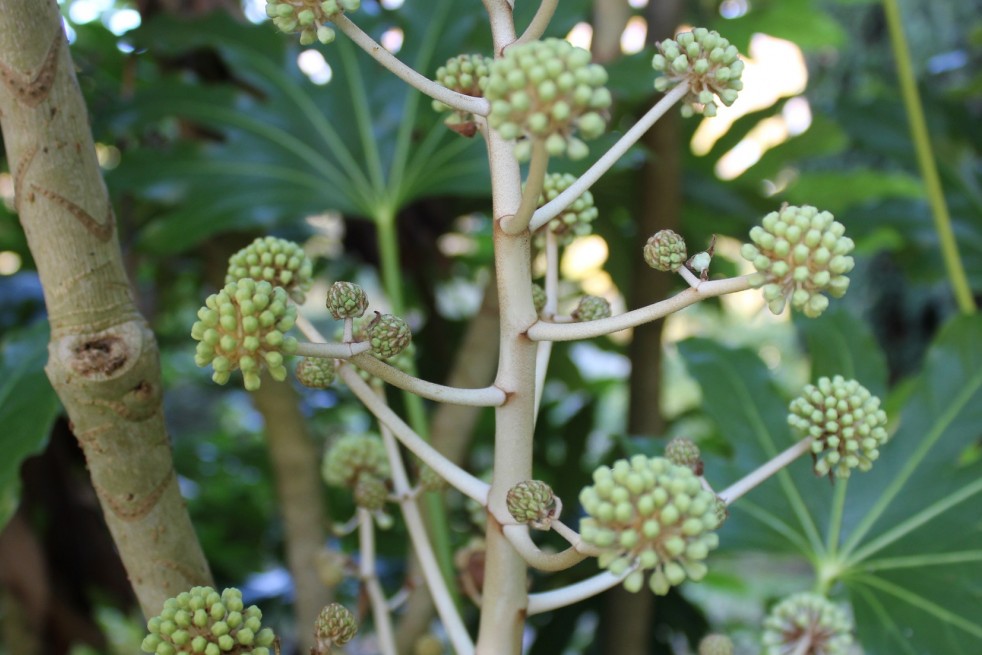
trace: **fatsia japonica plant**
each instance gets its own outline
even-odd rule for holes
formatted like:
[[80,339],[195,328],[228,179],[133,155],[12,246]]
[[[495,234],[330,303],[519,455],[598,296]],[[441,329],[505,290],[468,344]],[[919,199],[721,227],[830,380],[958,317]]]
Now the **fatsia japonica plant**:
[[[373,310],[380,303],[351,281],[333,281],[327,293],[327,311],[343,326],[335,339],[324,336],[298,308],[311,284],[311,263],[297,244],[271,237],[259,239],[230,259],[224,288],[207,298],[192,328],[198,366],[210,366],[217,384],[240,378],[248,391],[285,380],[291,365],[300,384],[314,388],[345,384],[377,421],[377,433],[350,433],[332,442],[322,464],[325,483],[351,491],[357,511],[345,529],[360,539],[358,575],[370,603],[374,636],[383,655],[396,654],[391,605],[375,573],[377,531],[392,527],[391,505],[397,505],[450,647],[455,653],[519,654],[526,618],[573,604],[621,584],[630,592],[665,596],[673,587],[702,581],[710,570],[730,508],[759,484],[778,474],[803,455],[812,457],[814,474],[841,486],[852,474],[869,472],[890,439],[885,412],[861,381],[834,374],[805,387],[787,409],[787,421],[799,440],[759,462],[759,468],[735,480],[707,476],[697,444],[678,437],[657,454],[637,454],[595,469],[575,498],[561,498],[532,471],[533,438],[554,342],[588,339],[643,325],[710,298],[757,290],[772,313],[790,310],[815,319],[848,290],[854,244],[843,225],[821,207],[781,205],[760,219],[740,253],[754,273],[721,278],[713,274],[714,247],[692,253],[679,233],[661,229],[636,248],[655,274],[678,274],[689,288],[659,302],[614,315],[607,299],[586,295],[568,314],[560,312],[560,253],[575,237],[589,234],[599,217],[590,189],[656,121],[678,104],[683,115],[712,117],[738,99],[744,64],[735,46],[715,31],[696,27],[657,44],[649,82],[663,97],[579,176],[549,171],[560,158],[583,160],[595,154],[589,142],[603,135],[612,102],[607,72],[586,51],[557,38],[542,38],[557,3],[545,0],[524,33],[516,34],[509,3],[485,1],[493,36],[493,53],[462,53],[438,67],[432,80],[402,63],[357,26],[358,1],[269,0],[265,11],[279,31],[298,34],[301,44],[331,44],[339,31],[403,81],[429,97],[451,131],[484,140],[491,175],[496,284],[500,303],[500,358],[493,384],[483,388],[454,388],[417,378],[412,360],[411,329],[403,316]],[[236,591],[195,588],[168,602],[142,646],[147,653],[269,653],[271,637],[252,608],[244,610]],[[483,542],[474,546],[483,561],[483,584],[468,593],[481,609],[477,634],[470,634],[438,563],[418,506],[421,493],[450,487],[468,498],[487,525]],[[488,477],[474,476],[433,447],[386,402],[386,384],[435,402],[494,408],[494,463]],[[801,590],[775,606],[761,628],[763,653],[829,655],[854,652],[851,614],[829,595],[831,578],[816,590]],[[356,631],[352,614],[338,604],[325,607],[316,625],[316,652],[325,653],[351,639]],[[551,573],[577,566],[586,559],[601,571],[573,584],[543,591],[527,587],[529,568]],[[698,647],[702,655],[733,653],[733,644],[725,634],[711,634]],[[532,531],[554,531],[569,543],[563,551],[541,549]],[[545,257],[543,285],[533,282],[532,253]],[[415,477],[407,469],[403,447],[423,463]],[[789,489],[789,502],[800,511],[801,497]]]

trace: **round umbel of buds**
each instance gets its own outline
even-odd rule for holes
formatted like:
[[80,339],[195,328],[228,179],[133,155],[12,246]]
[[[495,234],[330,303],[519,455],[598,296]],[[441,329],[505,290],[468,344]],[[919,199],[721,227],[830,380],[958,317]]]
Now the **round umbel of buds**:
[[611,316],[611,308],[607,300],[600,297],[587,295],[581,298],[580,302],[571,315],[575,321],[584,322],[607,318]]
[[734,651],[734,645],[731,639],[725,635],[715,634],[705,636],[700,642],[698,649],[698,655],[733,655]]
[[[543,141],[547,152],[553,156],[567,155],[572,159],[580,159],[588,155],[588,148],[574,133],[588,140],[600,136],[607,125],[602,113],[611,106],[611,94],[606,88],[607,74],[603,67],[591,63],[591,53],[562,39],[552,38],[507,47],[502,58],[494,60],[483,93],[491,105],[488,123],[506,140],[526,139]],[[521,160],[527,160],[532,149],[527,141],[516,143],[515,156]]]
[[257,390],[260,386],[260,373],[265,366],[275,380],[282,381],[287,377],[283,356],[293,354],[297,347],[297,340],[284,334],[293,327],[296,319],[296,308],[289,301],[286,291],[267,282],[246,278],[228,284],[219,292],[208,297],[204,306],[198,312],[198,320],[192,326],[191,335],[198,343],[194,362],[201,367],[211,364],[214,370],[212,378],[217,384],[225,384],[234,370],[241,369],[246,390]]
[[674,464],[688,467],[697,475],[702,475],[703,469],[703,464],[700,451],[697,445],[690,439],[683,437],[674,437],[666,446],[664,456]]
[[443,643],[434,635],[429,633],[418,637],[414,643],[412,655],[443,655],[444,651]]
[[527,523],[537,529],[546,530],[550,529],[552,521],[557,515],[557,500],[551,488],[547,483],[537,480],[522,481],[508,490],[506,497],[506,505],[510,513],[515,520],[523,524]]
[[299,32],[301,45],[310,45],[317,41],[327,45],[335,40],[336,34],[332,28],[326,25],[343,12],[352,12],[360,8],[360,0],[267,0],[266,14],[280,30],[287,33]]
[[373,475],[367,474],[363,474],[359,476],[355,485],[353,494],[355,503],[358,506],[371,511],[377,511],[383,509],[388,499],[388,489],[384,481]]
[[141,651],[158,655],[199,654],[208,655],[270,655],[275,636],[271,630],[261,626],[262,612],[255,606],[244,607],[240,590],[228,587],[220,594],[212,587],[195,587],[166,601],[160,615],[153,617],[147,623],[148,634],[141,644]]
[[812,318],[819,316],[827,308],[829,300],[822,293],[827,292],[834,297],[843,297],[850,283],[846,274],[854,267],[854,260],[849,254],[854,248],[853,240],[844,236],[845,229],[830,213],[811,206],[785,206],[780,211],[768,213],[763,219],[761,226],[756,226],[749,232],[753,243],[743,244],[741,255],[753,264],[758,272],[751,276],[751,285],[761,288],[769,309],[776,314],[782,312],[789,299],[792,306]]
[[327,309],[336,320],[361,317],[367,309],[369,303],[366,293],[359,285],[344,281],[337,281],[332,284],[327,293],[326,304]]
[[333,647],[344,645],[354,637],[358,630],[358,624],[352,613],[345,607],[338,603],[332,603],[323,607],[315,622],[315,631],[316,648],[315,652],[319,655],[327,655],[331,653]]
[[683,115],[698,113],[711,117],[717,114],[716,99],[728,107],[736,100],[738,93],[743,87],[741,77],[744,65],[735,46],[716,32],[697,27],[694,31],[677,34],[675,39],[667,39],[655,45],[659,53],[653,56],[652,67],[663,74],[654,81],[656,90],[663,92],[684,81],[689,83],[689,91],[684,98]]
[[[557,236],[557,240],[560,245],[565,245],[572,241],[574,237],[588,235],[591,230],[591,225],[598,215],[598,211],[594,204],[594,200],[591,191],[584,191],[567,208],[537,231],[536,236],[536,245],[541,248],[544,244],[546,230],[550,230]],[[566,173],[549,173],[544,178],[543,189],[538,202],[538,208],[543,206],[554,199],[577,180],[576,176]]]
[[340,584],[345,578],[349,562],[348,558],[342,551],[324,547],[316,554],[315,561],[315,569],[320,580],[326,587],[334,587]]
[[634,593],[643,586],[645,571],[653,571],[647,584],[656,595],[666,595],[671,586],[680,585],[685,579],[700,580],[708,573],[703,560],[718,546],[716,500],[713,492],[703,489],[699,479],[690,468],[673,464],[666,458],[637,455],[628,460],[619,460],[611,467],[602,466],[593,473],[594,484],[581,491],[580,500],[589,518],[581,519],[580,532],[584,541],[600,549],[599,565],[615,575],[628,574],[624,581],[625,588]]
[[546,293],[542,286],[533,283],[532,288],[532,295],[533,305],[537,314],[542,312],[545,307],[547,299]]
[[412,336],[408,324],[400,317],[390,314],[377,314],[375,319],[367,326],[366,332],[372,353],[382,359],[388,359],[394,357],[403,351],[410,344]]
[[336,368],[334,360],[322,358],[302,357],[295,368],[295,373],[298,380],[306,387],[317,389],[325,389],[329,387],[335,379],[336,373]]
[[241,279],[250,278],[257,281],[264,280],[275,286],[284,288],[292,299],[299,303],[304,301],[306,293],[312,285],[312,273],[313,265],[300,246],[294,242],[273,237],[256,238],[256,240],[230,257],[225,280],[226,284],[236,282]]
[[657,232],[649,238],[643,250],[645,262],[654,269],[665,272],[675,272],[686,262],[687,254],[686,244],[682,236],[672,230],[664,229]]
[[[789,597],[774,606],[764,622],[762,639],[765,655],[784,655],[795,652],[803,652],[809,655],[846,655],[851,652],[853,641],[851,634],[852,626],[847,614],[824,597],[813,593],[799,593]],[[809,644],[804,651],[795,650],[806,640]]]
[[890,439],[886,430],[887,416],[880,406],[880,400],[855,380],[847,380],[840,376],[819,378],[815,385],[808,384],[799,396],[790,403],[788,421],[790,425],[814,440],[811,447],[815,460],[815,472],[819,475],[831,474],[843,478],[849,477],[852,468],[868,471],[879,454],[879,448]]
[[[483,89],[486,84],[493,59],[479,54],[456,55],[436,70],[436,82],[451,90],[468,96],[483,97]],[[450,111],[450,116],[444,121],[447,126],[464,136],[471,137],[476,133],[476,125],[472,114],[454,109],[435,99],[431,105],[435,111],[441,112]]]
[[382,440],[377,435],[363,434],[350,434],[341,437],[330,446],[325,455],[322,466],[322,475],[327,484],[340,487],[353,488],[362,474],[385,480],[390,474],[389,464]]

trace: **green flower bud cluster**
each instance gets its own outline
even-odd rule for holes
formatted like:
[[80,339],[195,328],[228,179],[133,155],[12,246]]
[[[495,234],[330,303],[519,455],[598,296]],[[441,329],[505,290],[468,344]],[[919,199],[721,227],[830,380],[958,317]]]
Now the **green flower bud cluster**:
[[530,480],[521,482],[510,488],[506,496],[506,505],[509,512],[516,521],[523,524],[527,523],[536,529],[549,530],[555,515],[556,507],[556,498],[552,489],[547,483],[537,480]]
[[332,316],[336,320],[362,317],[369,304],[366,292],[359,285],[344,281],[337,281],[332,284],[328,291],[326,299],[326,306]]
[[[540,248],[544,247],[545,237],[545,230],[550,230],[555,234],[560,245],[568,244],[575,236],[585,236],[591,232],[591,223],[598,217],[598,211],[594,204],[594,200],[591,191],[584,191],[566,209],[540,229],[536,235],[536,245]],[[576,181],[577,177],[567,173],[550,173],[544,177],[543,189],[538,202],[538,208],[543,206],[554,199]]]
[[141,644],[141,651],[158,655],[198,654],[205,655],[270,655],[275,636],[271,630],[261,626],[262,612],[255,606],[244,607],[240,590],[228,587],[219,595],[212,587],[195,587],[165,601],[161,614],[152,618],[147,623],[148,634]]
[[250,278],[257,281],[264,280],[285,289],[293,300],[301,304],[313,281],[312,274],[313,264],[299,245],[291,241],[272,237],[256,238],[256,240],[230,257],[225,283],[233,283],[245,278]]
[[[547,152],[553,156],[567,155],[572,159],[580,159],[588,155],[588,146],[573,135],[574,131],[587,140],[600,136],[605,129],[605,120],[601,113],[611,106],[611,93],[606,88],[607,74],[603,67],[591,63],[591,53],[562,39],[551,38],[541,41],[534,41],[507,48],[502,58],[493,61],[484,92],[491,105],[489,123],[505,140],[528,139],[544,140]],[[529,158],[532,149],[529,141],[519,141],[515,147],[515,156],[523,161]]]
[[852,625],[845,612],[824,597],[813,593],[798,593],[783,600],[773,608],[763,624],[764,630],[762,637],[765,655],[784,655],[796,651],[797,646],[808,638],[810,644],[805,651],[809,655],[846,655],[852,651]]
[[286,291],[267,282],[246,278],[228,284],[219,292],[208,297],[204,306],[198,312],[198,320],[192,326],[191,335],[198,343],[195,358],[196,365],[203,367],[210,363],[214,370],[212,378],[217,384],[226,384],[233,370],[242,369],[245,389],[256,390],[260,385],[260,372],[264,366],[268,368],[272,378],[281,381],[287,377],[283,354],[290,355],[296,351],[297,340],[284,334],[293,327],[296,319],[296,309],[289,301]]
[[547,300],[546,293],[542,286],[533,283],[532,288],[532,297],[533,305],[537,314],[542,312],[545,307]]
[[325,547],[317,553],[315,560],[315,567],[318,577],[323,584],[328,587],[335,587],[343,581],[346,575],[349,563],[348,558],[340,551]]
[[295,369],[295,373],[298,380],[306,387],[317,389],[325,389],[329,387],[335,379],[336,373],[336,368],[334,360],[322,358],[305,357],[300,359]]
[[624,587],[633,593],[641,589],[645,570],[653,571],[648,582],[650,589],[657,595],[666,595],[671,586],[680,585],[685,579],[700,580],[708,573],[703,561],[718,544],[718,536],[713,532],[718,526],[716,498],[712,492],[703,489],[699,479],[689,467],[675,465],[665,458],[637,455],[628,460],[619,460],[611,467],[602,466],[593,473],[594,484],[581,491],[580,501],[589,517],[581,521],[580,532],[584,541],[600,549],[599,565],[618,576],[636,567],[624,580]]
[[373,354],[382,359],[390,359],[404,351],[411,341],[412,335],[408,324],[401,318],[395,315],[377,313],[375,318],[367,327],[365,331]]
[[683,114],[687,116],[698,113],[711,117],[717,114],[716,98],[726,106],[732,105],[743,86],[741,78],[744,66],[736,47],[716,32],[697,27],[694,31],[677,34],[675,40],[667,39],[657,44],[658,54],[654,55],[652,65],[654,69],[665,74],[655,79],[655,89],[662,92],[684,81],[688,82],[689,90],[684,99]]
[[332,603],[322,608],[315,622],[315,637],[317,644],[316,652],[326,654],[331,652],[332,647],[344,645],[354,637],[358,630],[357,621],[349,610],[339,603]]
[[358,506],[373,511],[377,511],[383,509],[388,499],[388,489],[384,481],[372,475],[360,475],[355,484],[353,495],[355,503]]
[[356,11],[360,6],[360,0],[267,0],[266,14],[281,31],[288,33],[299,32],[301,45],[310,45],[317,41],[324,44],[332,43],[336,37],[335,31],[324,23],[332,21],[341,13]]
[[666,446],[664,454],[665,458],[676,465],[689,467],[696,475],[702,475],[703,471],[703,462],[701,458],[700,448],[690,439],[683,437],[674,437]]
[[799,396],[790,403],[788,421],[791,426],[814,439],[811,446],[815,459],[815,472],[819,475],[833,474],[841,478],[848,478],[852,468],[868,471],[879,454],[879,448],[889,440],[885,426],[888,418],[880,406],[880,400],[855,380],[845,380],[841,375],[831,378],[821,377],[814,385],[808,384]]
[[[436,82],[451,90],[468,96],[483,97],[483,89],[487,82],[493,59],[479,54],[458,55],[450,59],[436,71]],[[451,111],[450,115],[445,121],[446,125],[459,133],[469,137],[477,133],[473,114],[456,110],[435,99],[432,103],[433,109],[438,112]]]
[[384,479],[390,475],[389,464],[383,443],[377,435],[367,434],[347,434],[336,440],[326,453],[322,470],[323,476],[327,484],[342,487],[353,487],[358,478],[363,474],[369,474]]
[[750,233],[753,244],[743,244],[741,254],[758,269],[751,279],[753,286],[760,287],[770,310],[776,314],[782,312],[789,298],[792,306],[812,318],[819,316],[828,307],[829,301],[822,293],[826,291],[834,297],[844,296],[850,282],[846,274],[854,267],[854,259],[848,255],[854,248],[853,240],[844,236],[845,227],[829,213],[810,206],[783,206],[779,212],[771,212],[764,217],[761,226],[755,226]]
[[434,635],[430,633],[421,636],[415,640],[413,648],[413,655],[443,655],[444,651],[443,643]]
[[607,300],[600,297],[587,295],[581,298],[580,302],[571,315],[574,320],[580,322],[585,322],[611,317],[611,308]]
[[662,272],[675,272],[685,263],[687,256],[686,244],[682,236],[671,230],[665,229],[657,232],[649,238],[643,250],[644,261],[651,267]]
[[725,635],[715,634],[711,634],[703,638],[700,642],[698,648],[698,655],[733,655],[734,651],[734,645],[731,639]]

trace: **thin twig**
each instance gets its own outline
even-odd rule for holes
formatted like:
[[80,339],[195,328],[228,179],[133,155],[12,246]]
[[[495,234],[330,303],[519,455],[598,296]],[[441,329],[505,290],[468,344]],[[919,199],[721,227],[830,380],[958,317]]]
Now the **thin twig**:
[[507,395],[494,385],[478,389],[466,389],[451,387],[423,380],[399,370],[367,353],[350,358],[350,361],[366,371],[401,389],[411,392],[421,397],[440,402],[482,407],[493,407],[503,405]]
[[371,512],[363,508],[358,508],[360,562],[359,563],[359,575],[367,591],[372,611],[374,625],[380,651],[382,655],[397,655],[390,613],[385,596],[377,577],[375,566],[375,549],[374,524]]
[[[659,119],[689,91],[688,82],[682,82],[664,96],[575,182],[551,201],[535,211],[528,227],[533,231],[539,228],[557,216],[576,200],[581,194],[591,188],[644,134]],[[513,227],[509,222],[502,221],[502,228],[506,233],[514,234]],[[516,230],[524,229],[524,225]]]
[[502,223],[507,222],[510,228],[520,231],[524,230],[537,207],[541,196],[549,158],[544,139],[537,138],[532,141],[532,151],[527,178],[522,192],[521,201],[515,215],[502,218]]
[[361,48],[391,72],[411,86],[428,96],[460,111],[472,113],[476,115],[485,116],[489,113],[489,104],[486,99],[457,93],[422,75],[398,59],[345,16],[340,14],[332,18],[336,26]]
[[503,526],[504,535],[516,550],[530,566],[543,571],[553,572],[568,569],[585,559],[589,556],[579,552],[572,546],[558,553],[550,553],[542,551],[531,539],[528,526],[512,524]]
[[567,341],[597,337],[640,325],[659,319],[704,299],[742,291],[751,288],[749,281],[750,276],[738,277],[702,282],[695,288],[689,288],[668,299],[617,316],[585,322],[560,324],[541,320],[532,325],[527,332],[527,336],[534,341]]
[[[417,503],[411,489],[403,460],[393,432],[383,423],[382,434],[390,465],[394,487],[413,547],[425,580],[443,625],[456,653],[469,654],[474,652],[474,646],[447,586],[439,566]],[[384,398],[378,398],[384,404]]]
[[534,615],[571,605],[599,594],[612,588],[623,581],[634,569],[629,569],[624,574],[617,576],[605,571],[579,582],[552,591],[530,594],[528,598],[527,615]]
[[512,47],[532,41],[537,40],[543,35],[551,20],[558,4],[558,0],[541,0],[540,4],[530,23],[520,37],[508,47]]
[[770,460],[740,480],[728,487],[718,494],[719,498],[729,505],[778,472],[802,455],[810,451],[813,437],[803,439]]
[[488,484],[468,473],[449,460],[427,443],[384,403],[350,365],[344,365],[339,368],[338,374],[370,412],[382,423],[390,429],[398,440],[451,485],[467,496],[486,506],[489,488]]
[[[545,235],[546,272],[545,283],[546,304],[543,309],[544,316],[554,317],[558,306],[558,275],[559,263],[557,235],[551,229],[545,228]],[[552,341],[539,342],[536,354],[536,378],[534,415],[537,419],[547,374],[552,350]]]

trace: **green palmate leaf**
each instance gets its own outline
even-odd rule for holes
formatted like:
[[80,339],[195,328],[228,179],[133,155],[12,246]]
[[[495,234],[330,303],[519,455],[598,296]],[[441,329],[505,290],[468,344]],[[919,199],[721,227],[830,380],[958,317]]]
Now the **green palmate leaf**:
[[[835,213],[854,205],[885,198],[921,199],[924,195],[923,185],[917,177],[904,173],[879,172],[868,170],[849,170],[833,172],[813,172],[802,175],[787,191],[787,200],[793,204],[814,204],[820,201],[823,209]],[[835,193],[825,193],[829,189],[835,189]]]
[[[168,75],[144,85],[114,123],[120,131],[159,131],[172,116],[201,128],[196,141],[125,153],[123,164],[108,179],[114,191],[127,191],[180,207],[152,221],[140,238],[146,248],[164,252],[188,248],[211,234],[230,229],[266,228],[328,209],[373,218],[392,213],[418,197],[437,194],[470,195],[487,193],[486,159],[481,153],[479,139],[465,139],[448,130],[426,100],[342,37],[328,48],[306,49],[316,59],[319,51],[332,71],[329,84],[315,85],[297,66],[300,49],[294,36],[280,34],[269,24],[248,27],[218,14],[189,24],[161,16],[140,29],[135,38],[157,56],[174,57],[203,48],[215,49],[230,72],[228,80],[212,84],[188,75]],[[382,12],[374,16],[360,13],[354,19],[377,39],[387,29],[400,29],[405,43],[398,56],[427,75],[456,51],[476,25],[476,18],[455,18],[455,30],[446,30],[455,3],[441,0],[425,11]]]
[[44,366],[47,356],[48,329],[42,322],[32,328],[9,334],[0,344],[0,446],[0,452],[5,453],[0,460],[0,531],[16,509],[19,495],[19,468],[26,458],[41,451],[45,446],[51,426],[60,408],[58,400],[44,373]]
[[[856,474],[832,487],[827,480],[817,481],[809,470],[809,462],[801,460],[733,505],[734,517],[722,528],[723,547],[740,550],[752,548],[801,553],[813,560],[818,587],[829,591],[841,582],[853,603],[859,639],[870,653],[978,653],[982,647],[982,617],[977,610],[982,590],[982,527],[977,506],[982,495],[982,461],[963,456],[979,439],[982,411],[982,318],[958,317],[938,337],[899,417],[899,427],[870,472]],[[791,442],[783,423],[784,402],[775,397],[766,368],[750,351],[727,349],[707,341],[691,340],[679,346],[690,370],[703,388],[708,413],[714,417],[733,444],[737,456],[727,464],[708,463],[710,479],[718,488],[728,483],[727,475],[742,476],[762,460],[752,461],[776,434],[784,446]],[[850,321],[832,315],[830,329],[841,333],[833,337],[810,336],[809,343],[827,350],[836,339],[849,354],[834,356],[842,365],[871,375],[870,386],[883,383],[880,357],[864,330],[849,329]],[[806,516],[811,518],[820,536],[812,539]]]
[[811,377],[813,381],[822,376],[829,377],[836,375],[858,380],[874,395],[885,401],[887,389],[887,368],[886,357],[879,347],[869,325],[842,308],[833,306],[816,319],[810,319],[795,315],[795,324],[804,336],[812,366]]

